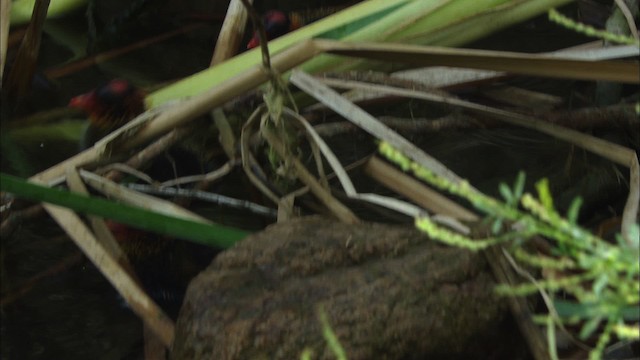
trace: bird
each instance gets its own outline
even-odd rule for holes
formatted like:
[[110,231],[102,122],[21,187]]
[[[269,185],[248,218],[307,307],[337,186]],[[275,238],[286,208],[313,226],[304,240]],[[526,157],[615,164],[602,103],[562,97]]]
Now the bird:
[[[349,4],[340,6],[330,6],[317,8],[305,9],[294,11],[285,12],[280,10],[270,10],[265,13],[262,18],[262,22],[265,28],[265,32],[267,37],[267,41],[273,40],[290,32],[298,29],[305,25],[309,24],[347,8]],[[247,49],[251,49],[259,46],[260,42],[258,31],[254,31],[253,35],[247,45]]]
[[[300,28],[302,25],[301,18],[294,13],[288,14],[279,10],[270,10],[264,14],[262,20],[267,38],[268,41],[272,40],[286,34],[291,31]],[[247,45],[247,49],[251,49],[259,46],[260,42],[258,31],[255,31],[251,39]]]
[[[113,79],[86,93],[73,97],[70,101],[68,106],[86,113],[89,119],[88,123],[80,138],[78,150],[83,151],[94,145],[99,140],[135,118],[146,110],[145,92],[125,79]],[[163,181],[173,179],[179,176],[198,174],[202,172],[209,153],[198,146],[203,141],[194,135],[184,140],[180,145],[167,150],[164,155],[149,164],[148,173],[154,180]],[[203,131],[201,136],[208,136],[209,132]]]
[[[127,256],[141,284],[147,292],[167,313],[171,317],[175,319],[189,280],[210,262],[217,250],[212,248],[156,234],[111,221],[107,221],[107,226]],[[97,141],[133,119],[145,111],[145,92],[125,79],[113,79],[86,93],[73,97],[67,106],[83,111],[89,118],[88,123],[79,145],[81,150],[89,148]],[[152,162],[146,171],[154,180],[164,180],[200,171],[200,164],[197,157],[191,152],[178,148],[167,150],[167,156],[162,156]]]
[[114,79],[93,90],[84,94],[73,97],[70,101],[68,106],[86,113],[89,117],[89,123],[80,140],[80,150],[86,149],[105,136],[114,130],[120,127],[145,111],[145,92],[124,79]]

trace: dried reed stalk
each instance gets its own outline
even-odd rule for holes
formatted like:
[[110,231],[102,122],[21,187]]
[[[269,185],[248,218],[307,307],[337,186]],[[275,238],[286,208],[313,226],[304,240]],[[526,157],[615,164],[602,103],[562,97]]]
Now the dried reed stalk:
[[175,325],[153,301],[128,274],[125,270],[97,240],[91,231],[75,213],[65,208],[49,204],[44,204],[44,208],[69,235],[76,244],[95,265],[119,292],[131,307],[134,312],[153,330],[166,347],[170,347],[173,341],[175,330]]
[[[245,30],[247,19],[247,11],[241,0],[231,0],[227,10],[226,16],[219,34],[211,61],[210,66],[213,66],[232,57],[238,52]],[[249,0],[249,4],[253,2],[253,0]]]
[[[640,83],[640,70],[637,61],[604,61],[596,62],[583,60],[567,59],[551,56],[477,50],[467,50],[392,44],[355,43],[351,44],[327,40],[310,40],[295,45],[274,56],[270,62],[274,70],[283,73],[321,53],[328,53],[426,65],[438,65],[457,66],[514,72],[533,75]],[[127,143],[123,145],[123,150],[135,148],[176,127],[181,126],[230,100],[255,88],[269,79],[269,74],[259,63],[248,70],[221,83],[213,89],[170,108],[148,123]],[[64,175],[64,169],[71,165],[76,167],[96,161],[101,157],[94,147],[34,176],[29,180],[46,184]]]

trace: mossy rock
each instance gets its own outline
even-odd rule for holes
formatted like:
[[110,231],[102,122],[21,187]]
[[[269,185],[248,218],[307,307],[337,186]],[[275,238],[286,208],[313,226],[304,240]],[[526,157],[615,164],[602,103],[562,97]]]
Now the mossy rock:
[[483,255],[437,244],[411,227],[367,223],[349,225],[317,217],[308,217],[273,226],[250,237],[218,256],[209,267],[191,282],[178,321],[171,359],[298,359],[304,348],[313,349],[315,359],[335,359],[326,344],[318,317],[318,308],[323,308],[349,359],[480,358],[492,358],[506,351],[504,345],[519,337],[516,330],[504,326],[507,310],[505,302],[493,294],[494,283]]

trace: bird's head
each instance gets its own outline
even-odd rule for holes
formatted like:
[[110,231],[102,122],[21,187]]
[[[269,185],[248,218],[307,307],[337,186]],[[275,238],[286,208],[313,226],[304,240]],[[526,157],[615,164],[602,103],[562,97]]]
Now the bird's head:
[[[282,11],[276,10],[270,10],[263,17],[263,22],[265,29],[267,40],[272,40],[285,34],[300,27],[300,23]],[[247,49],[251,49],[260,45],[260,41],[259,36],[257,31],[255,31],[253,36],[247,45]]]
[[126,80],[119,79],[115,79],[100,87],[87,93],[72,98],[69,103],[69,107],[81,110],[88,115],[93,125],[103,128],[110,128],[122,125],[145,111],[144,97],[144,93]]

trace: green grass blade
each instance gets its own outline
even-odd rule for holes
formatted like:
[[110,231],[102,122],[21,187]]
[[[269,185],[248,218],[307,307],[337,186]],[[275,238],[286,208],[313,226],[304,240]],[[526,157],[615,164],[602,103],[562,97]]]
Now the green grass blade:
[[[418,45],[459,46],[545,12],[551,8],[563,5],[573,0],[422,0],[409,3],[366,27],[343,38],[346,41],[367,41],[400,43]],[[337,72],[355,69],[366,69],[389,70],[395,64],[377,62],[327,55],[320,55],[301,66],[306,72],[333,71]]]
[[[463,23],[470,20],[477,15],[485,11],[492,11],[505,3],[509,3],[509,0],[457,0],[453,1],[448,1],[441,6],[435,7],[429,11],[419,13],[420,16],[414,16],[412,21],[407,23],[402,27],[397,28],[394,32],[384,37],[386,41],[407,43],[407,39],[412,39],[415,34],[429,34],[438,29],[458,23]],[[416,45],[417,42],[410,41]]]
[[[339,39],[347,41],[384,41],[426,45],[457,46],[482,37],[503,28],[540,14],[551,8],[563,5],[573,0],[386,0],[369,0],[360,3],[270,42],[269,49],[274,54],[302,41],[312,38],[322,38]],[[146,101],[151,108],[171,100],[197,95],[245,71],[261,62],[260,48],[255,48],[214,67],[203,71],[149,95]],[[302,67],[306,72],[331,71],[342,71],[355,68],[371,68],[371,62],[332,55],[322,54],[307,62]]]
[[[475,13],[456,17],[455,9],[451,8],[444,9],[440,12],[434,15],[434,23],[428,22],[431,18],[422,20],[425,24],[419,24],[413,29],[407,29],[405,33],[396,34],[396,41],[416,44],[440,46],[458,46],[483,37],[497,31],[544,13],[552,8],[562,6],[574,0],[514,0],[493,6],[477,10]],[[451,17],[455,19],[447,23],[441,23],[435,19],[440,17]],[[430,26],[421,31],[416,27],[420,25]]]
[[[396,34],[408,28],[413,28],[416,23],[423,23],[422,19],[436,12],[440,9],[445,8],[451,4],[459,3],[467,0],[424,0],[420,1],[414,1],[401,8],[398,9],[384,18],[363,28],[362,29],[342,38],[346,41],[388,41]],[[446,22],[451,20],[443,19],[437,19],[441,22]]]
[[227,248],[247,235],[245,231],[219,225],[209,225],[168,216],[98,198],[89,197],[57,189],[40,186],[6,174],[0,174],[0,189],[25,199],[45,202],[65,207],[82,213],[95,215],[113,220],[120,223],[144,230],[151,231],[211,246]]
[[[405,4],[415,0],[368,0],[358,4],[269,42],[270,53],[274,54],[302,41],[323,35],[330,37],[341,37],[356,31],[370,22],[376,21]],[[169,101],[197,95],[208,89],[214,87],[224,81],[240,74],[251,67],[261,63],[261,55],[260,48],[256,48],[238,55],[229,60],[191,76],[174,84],[170,85],[147,96],[147,104],[151,107],[155,107]]]

